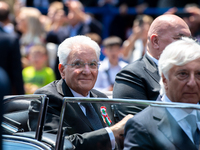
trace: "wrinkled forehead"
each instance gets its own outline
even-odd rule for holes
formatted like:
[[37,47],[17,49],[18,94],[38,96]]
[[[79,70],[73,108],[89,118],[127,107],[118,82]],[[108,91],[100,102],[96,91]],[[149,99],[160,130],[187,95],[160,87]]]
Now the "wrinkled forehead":
[[73,46],[71,51],[68,56],[68,61],[71,61],[80,60],[89,62],[94,60],[98,61],[98,58],[95,50],[91,47],[87,45],[77,45]]
[[169,24],[167,25],[163,25],[163,28],[162,26],[158,32],[158,35],[161,36],[176,38],[187,37],[191,37],[191,33],[188,27],[183,25],[178,25],[180,24],[174,25]]
[[172,65],[172,66],[170,70],[174,70],[171,72],[180,70],[191,71],[200,71],[200,64],[199,66],[200,62],[200,58],[197,59],[188,61],[181,62],[183,63],[179,63]]
[[185,24],[178,24],[174,26],[172,26],[172,30],[174,33],[174,34],[182,36],[189,37],[191,36],[191,33],[189,27]]

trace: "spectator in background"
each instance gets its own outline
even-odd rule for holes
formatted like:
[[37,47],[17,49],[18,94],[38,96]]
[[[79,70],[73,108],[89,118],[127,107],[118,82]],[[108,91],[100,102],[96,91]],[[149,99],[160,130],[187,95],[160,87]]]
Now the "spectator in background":
[[103,43],[102,43],[104,47],[103,51],[105,55],[105,56],[104,60],[100,62],[99,71],[99,73],[94,88],[99,90],[102,91],[113,91],[113,86],[115,81],[115,77],[118,72],[125,66],[127,65],[127,63],[123,61],[120,60],[121,46],[122,41],[119,37],[115,36],[111,36],[103,40]]
[[67,1],[66,6],[67,16],[66,23],[67,25],[63,27],[56,32],[54,31],[50,31],[47,36],[47,42],[52,42],[58,44],[59,44],[65,39],[69,37],[72,37],[76,35],[84,35],[91,32],[96,33],[101,36],[102,28],[102,27],[101,23],[96,20],[89,15],[84,12],[84,8],[82,4],[78,1]]
[[40,20],[41,14],[39,10],[35,8],[29,7],[22,7],[19,13],[17,17],[16,15],[17,26],[17,30],[21,32],[22,34],[20,39],[20,43],[21,49],[20,47],[22,57],[22,61],[23,67],[27,67],[29,65],[28,62],[27,57],[29,53],[31,45],[32,46],[38,44],[45,44],[46,33],[45,32],[44,27]]
[[62,2],[56,1],[54,2],[52,2],[48,8],[48,12],[43,21],[43,22],[45,25],[45,29],[47,32],[50,31],[57,31],[64,25],[65,21],[65,17],[64,6]]
[[134,21],[133,24],[132,28],[132,32],[131,34],[127,40],[123,42],[122,49],[123,59],[129,62],[130,63],[142,57],[146,52],[147,35],[148,33],[149,28],[153,20],[153,19],[151,16],[147,15],[138,15]]
[[[84,35],[88,33],[95,33],[101,36],[102,30],[102,26],[100,22],[93,18],[89,15],[84,12],[84,8],[81,2],[77,1],[67,1],[66,3],[66,7],[65,9],[67,14],[66,23],[67,25],[62,27],[57,31],[56,32],[52,30],[53,31],[48,32],[46,40],[47,42],[51,42],[57,44],[59,44],[64,40],[69,37],[72,37],[78,35]],[[55,62],[55,67],[56,79],[60,79],[61,78],[60,74],[58,70],[58,58],[56,64]]]
[[[101,47],[102,45],[102,40],[101,36],[96,33],[88,33],[84,35],[88,37],[89,37],[93,40]],[[100,61],[104,59],[105,57],[105,56],[101,51],[100,57]]]
[[194,4],[187,4],[184,8],[185,12],[189,13],[188,14],[187,16],[183,16],[183,18],[188,25],[190,29],[192,36],[199,40],[200,40],[200,10],[198,5]]
[[[55,33],[60,30],[60,28],[64,26],[66,21],[66,15],[64,10],[64,6],[63,2],[55,1],[51,3],[50,4],[48,10],[48,11],[47,15],[42,15],[41,20],[44,26],[45,30],[47,33],[51,31],[55,32]],[[57,54],[56,56],[58,44],[57,38],[55,39],[47,40],[46,47],[48,51],[49,61],[49,67],[50,67],[55,71],[57,71],[57,67],[55,70],[55,65],[57,65],[56,58],[57,60]],[[55,43],[52,43],[53,42]]]
[[10,18],[10,9],[9,5],[5,2],[0,2],[0,13],[2,14],[1,16],[1,20],[3,20],[3,24],[2,27],[5,32],[11,34],[16,34],[14,28],[14,26],[11,22],[9,16]]
[[1,1],[0,4],[0,67],[1,67],[5,70],[8,75],[10,82],[10,88],[11,88],[8,94],[13,94],[15,95],[24,94],[23,80],[22,77],[22,68],[20,51],[19,46],[19,41],[16,35],[11,35],[5,32],[4,27],[7,23],[7,21],[8,11],[3,7],[8,5],[6,3]]
[[[162,15],[158,17],[153,21],[151,25],[148,33],[147,44],[147,51],[144,56],[140,59],[128,65],[121,70],[116,76],[113,92],[113,97],[116,98],[137,99],[146,100],[156,100],[159,94],[160,87],[159,83],[160,77],[158,73],[158,69],[157,67],[160,56],[162,52],[166,46],[174,41],[179,40],[183,36],[187,36],[187,37],[191,36],[189,28],[185,21],[176,15],[166,14],[167,15]],[[121,105],[116,105],[116,113],[119,119],[131,112],[134,114],[142,109],[135,110],[134,106]]]
[[101,36],[96,33],[86,33],[85,36],[89,37],[93,40],[100,46],[101,46],[102,40]]
[[27,67],[23,69],[23,77],[25,86],[25,90],[26,94],[32,94],[39,88],[46,85],[55,80],[55,76],[53,71],[51,68],[47,67],[48,60],[48,56],[47,51],[45,47],[41,45],[35,45],[30,48],[29,56],[30,66]]
[[199,6],[195,3],[188,3],[188,5],[187,3],[182,11],[179,11],[177,7],[173,7],[169,9],[169,10],[164,13],[167,14],[173,14],[177,15],[182,18],[183,18],[183,19],[188,25],[190,29],[192,36],[196,38],[196,39],[200,39],[200,11]]
[[132,20],[134,20],[136,16],[137,15],[129,14],[128,12],[129,8],[135,8],[136,14],[143,14],[146,8],[151,7],[157,7],[157,1],[159,0],[153,0],[155,1],[149,0],[119,0],[117,7],[119,7],[119,15],[115,15],[109,27],[109,35],[115,35],[121,38],[123,41],[127,39],[127,34],[126,36],[127,29],[132,27],[133,25]]

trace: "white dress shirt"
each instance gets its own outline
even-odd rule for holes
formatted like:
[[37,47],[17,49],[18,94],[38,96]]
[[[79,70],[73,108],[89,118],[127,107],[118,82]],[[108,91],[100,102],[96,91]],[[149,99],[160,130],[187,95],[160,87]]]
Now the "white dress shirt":
[[152,56],[151,55],[148,51],[146,52],[147,54],[156,64],[158,67],[158,60]]
[[[176,108],[172,108],[168,107],[167,109],[168,111],[172,116],[178,123],[179,125],[184,131],[193,143],[194,143],[193,137],[193,133],[196,129],[196,128],[200,129],[200,112],[194,109],[186,109]],[[166,102],[171,102],[171,100],[164,94],[161,100],[161,101]],[[189,115],[193,115],[195,116],[193,121],[188,122],[186,119],[187,115],[188,117]]]

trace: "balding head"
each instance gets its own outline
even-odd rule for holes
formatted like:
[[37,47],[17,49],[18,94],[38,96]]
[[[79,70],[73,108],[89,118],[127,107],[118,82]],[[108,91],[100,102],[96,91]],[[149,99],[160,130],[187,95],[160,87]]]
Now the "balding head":
[[176,15],[166,14],[167,15],[162,15],[156,18],[151,25],[148,33],[147,48],[148,51],[154,58],[159,59],[160,56],[165,47],[169,44],[176,40],[180,39],[180,37],[185,36],[191,36],[191,34],[188,26],[184,21],[184,20],[177,16]]

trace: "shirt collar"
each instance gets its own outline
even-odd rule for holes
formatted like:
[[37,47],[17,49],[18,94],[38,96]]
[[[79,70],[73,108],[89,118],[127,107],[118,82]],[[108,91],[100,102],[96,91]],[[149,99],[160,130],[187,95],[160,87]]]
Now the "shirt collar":
[[164,94],[161,99],[162,102],[171,102],[171,100],[166,96],[168,95]]
[[[172,116],[173,116],[176,121],[179,121],[186,117],[188,114],[188,112],[184,109],[179,108],[175,108],[167,107],[167,109]],[[161,99],[162,102],[172,102],[167,96],[165,93]],[[195,114],[193,115],[197,116],[197,111],[192,111],[191,114]]]
[[90,96],[90,91],[87,96],[84,96],[76,92],[70,88],[71,91],[75,98],[76,97],[85,97],[89,98]]
[[157,66],[158,64],[158,60],[155,58],[147,51],[148,52],[146,52],[149,57],[156,63]]
[[[69,88],[71,91],[74,97],[85,97],[89,98],[90,96],[90,91],[87,96],[84,96],[76,92],[70,88]],[[78,103],[80,107],[80,102],[78,102]]]

